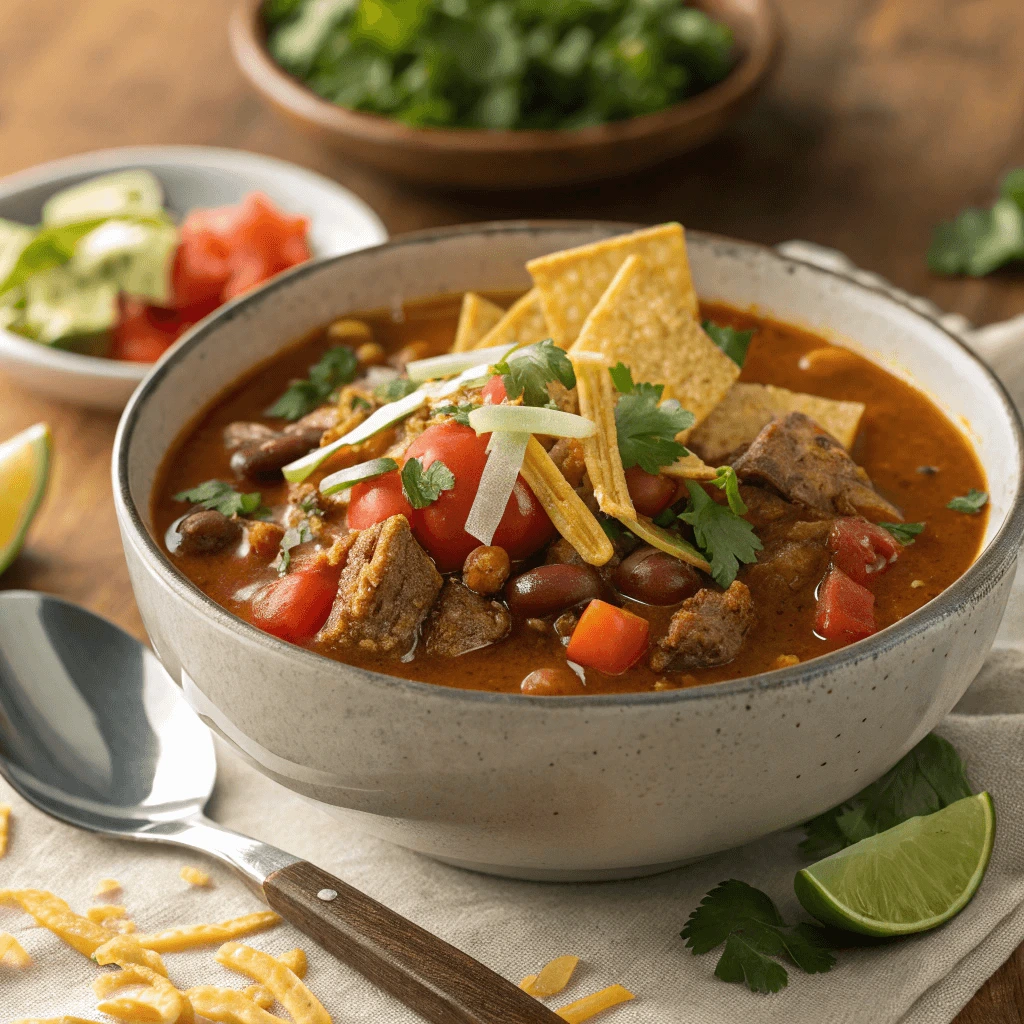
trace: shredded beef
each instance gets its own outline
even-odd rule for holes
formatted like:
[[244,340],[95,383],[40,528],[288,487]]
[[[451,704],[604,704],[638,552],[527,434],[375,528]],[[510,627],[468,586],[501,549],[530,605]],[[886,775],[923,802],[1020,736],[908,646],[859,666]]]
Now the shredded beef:
[[660,640],[650,658],[651,668],[656,671],[696,669],[726,664],[736,657],[755,619],[753,602],[748,587],[735,580],[724,593],[706,588],[685,601],[672,618],[668,633]]
[[428,655],[455,657],[489,645],[505,637],[511,629],[511,615],[501,603],[476,594],[464,585],[449,579],[431,613],[425,632],[425,645]]

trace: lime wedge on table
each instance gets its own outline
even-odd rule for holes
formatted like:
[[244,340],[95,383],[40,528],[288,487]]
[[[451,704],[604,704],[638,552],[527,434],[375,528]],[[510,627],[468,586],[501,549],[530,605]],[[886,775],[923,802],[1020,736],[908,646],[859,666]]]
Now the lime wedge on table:
[[912,818],[884,832],[861,841],[798,872],[794,884],[797,896],[806,910],[823,923],[849,931],[884,937],[915,933],[935,927],[957,914],[971,899],[982,880],[990,858],[995,832],[995,816],[991,797],[985,792],[960,800],[933,814]]
[[51,446],[51,437],[48,425],[41,423],[28,428],[0,445],[0,574],[8,567],[20,551],[25,535],[45,492],[49,474]]

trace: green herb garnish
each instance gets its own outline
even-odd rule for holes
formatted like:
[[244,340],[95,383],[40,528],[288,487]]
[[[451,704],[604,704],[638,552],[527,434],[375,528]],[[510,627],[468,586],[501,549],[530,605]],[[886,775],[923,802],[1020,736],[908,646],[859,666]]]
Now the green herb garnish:
[[353,350],[346,346],[335,346],[327,350],[316,364],[310,366],[308,378],[303,380],[294,380],[276,402],[265,411],[265,415],[294,421],[303,417],[325,402],[335,389],[352,381],[358,369],[358,361]]
[[975,515],[988,503],[989,497],[987,492],[971,488],[966,495],[955,497],[947,503],[947,508],[958,512]]
[[784,958],[808,974],[828,972],[835,965],[835,956],[826,949],[825,931],[811,924],[786,925],[772,900],[763,892],[742,881],[730,880],[721,883],[709,892],[689,917],[681,935],[695,955],[707,953],[724,943],[724,948],[714,973],[721,980],[744,984],[752,991],[760,993],[778,992],[788,984],[788,972],[775,958]]
[[469,426],[469,421],[468,417],[470,412],[479,407],[476,403],[464,403],[459,405],[449,404],[438,407],[433,410],[434,415],[446,416],[450,417],[456,422],[465,426]]
[[916,537],[922,533],[926,526],[925,522],[901,523],[880,522],[876,524],[886,530],[905,547],[913,544]]
[[711,321],[706,320],[701,323],[704,330],[715,344],[739,366],[743,367],[751,340],[754,334],[754,330],[739,330],[727,325],[718,325]]
[[510,361],[507,357],[493,366],[493,371],[501,376],[509,399],[517,399],[521,394],[525,406],[554,407],[546,386],[550,382],[559,381],[565,388],[570,389],[576,386],[575,373],[566,353],[549,339],[516,351],[516,358]]
[[696,544],[711,564],[711,576],[722,588],[728,588],[735,579],[741,562],[750,564],[756,561],[756,552],[763,548],[750,523],[726,505],[720,505],[706,493],[700,485],[688,479],[686,485],[690,495],[690,503],[687,510],[679,515],[680,519],[693,527]]
[[738,516],[744,516],[748,510],[739,493],[739,482],[734,469],[727,465],[716,468],[716,477],[708,482],[725,492],[729,508]]
[[225,482],[218,480],[208,480],[192,488],[173,495],[174,500],[217,511],[226,516],[250,516],[254,518],[265,518],[270,511],[261,505],[261,496],[260,492],[241,493]]
[[291,549],[299,545],[313,540],[313,536],[307,523],[303,522],[297,527],[288,528],[281,540],[278,555],[270,565],[277,570],[280,576],[286,575],[290,567],[291,559]]
[[316,514],[321,511],[319,504],[318,495],[315,493],[308,495],[301,500],[298,507],[301,511],[307,515]]
[[354,411],[358,409],[370,410],[373,408],[372,403],[368,401],[360,395],[355,395],[351,397],[350,406],[350,410]]
[[419,458],[411,458],[406,461],[401,471],[401,475],[403,491],[413,508],[422,509],[435,502],[442,492],[450,490],[455,487],[455,476],[442,460],[436,459],[425,470]]
[[627,469],[637,465],[649,473],[658,474],[663,466],[670,465],[689,453],[685,446],[675,440],[677,434],[693,425],[694,417],[674,400],[661,401],[664,386],[645,383],[633,383],[630,369],[620,362],[610,369],[613,382],[621,394],[615,409],[618,444],[623,467]]
[[417,390],[418,385],[406,377],[400,376],[377,386],[374,390],[374,394],[377,399],[386,404],[403,398]]

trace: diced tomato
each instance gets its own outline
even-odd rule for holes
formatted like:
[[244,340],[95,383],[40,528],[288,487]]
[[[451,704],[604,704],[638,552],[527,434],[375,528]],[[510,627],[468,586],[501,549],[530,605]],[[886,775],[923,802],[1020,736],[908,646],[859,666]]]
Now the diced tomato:
[[493,375],[482,390],[481,395],[483,404],[500,404],[507,399],[507,392],[501,375]]
[[127,361],[150,363],[158,360],[175,338],[174,333],[163,329],[161,325],[151,320],[148,306],[140,301],[122,297],[120,301],[120,313],[118,321],[112,331],[107,355],[111,358]]
[[624,471],[630,497],[637,512],[650,517],[656,516],[671,504],[677,494],[677,483],[669,477],[649,473],[639,466],[634,466]]
[[855,582],[865,586],[873,577],[886,572],[899,556],[901,549],[899,542],[885,529],[860,518],[844,517],[836,520],[829,535],[828,546],[833,553],[833,563]]
[[877,631],[874,616],[874,595],[866,588],[853,580],[839,568],[832,567],[819,587],[814,629],[818,634],[826,639],[851,643],[871,635]]
[[181,227],[181,238],[176,252],[172,275],[173,304],[177,307],[186,307],[212,300],[218,303],[222,300],[222,293],[231,273],[230,250],[225,239],[208,230],[200,230],[190,224],[197,214],[191,214]]
[[262,630],[292,643],[301,643],[314,637],[328,617],[337,593],[340,567],[332,567],[323,562],[307,567],[300,567],[267,585],[257,593],[252,602],[252,623]]
[[605,673],[615,675],[624,673],[642,657],[648,646],[649,624],[646,619],[600,600],[592,600],[585,609],[571,636],[566,652],[567,660]]
[[355,485],[352,489],[348,510],[348,524],[350,529],[363,530],[396,514],[403,514],[412,524],[413,518],[413,509],[403,491],[401,478],[399,471],[395,470],[372,479]]

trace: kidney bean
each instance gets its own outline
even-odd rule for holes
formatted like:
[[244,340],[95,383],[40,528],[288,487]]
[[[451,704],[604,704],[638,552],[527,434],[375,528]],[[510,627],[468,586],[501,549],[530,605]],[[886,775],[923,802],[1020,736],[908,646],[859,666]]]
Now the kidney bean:
[[613,581],[617,589],[627,596],[651,605],[669,605],[676,604],[695,594],[703,586],[700,577],[694,568],[672,556],[645,545],[632,553],[614,570]]
[[306,454],[319,444],[320,431],[314,440],[308,433],[284,433],[254,445],[245,445],[237,449],[231,456],[230,464],[233,471],[238,475],[244,477],[272,477],[278,475],[282,467]]
[[541,618],[565,611],[575,606],[600,596],[602,588],[600,577],[594,569],[587,565],[553,564],[537,567],[513,579],[506,588],[506,599],[512,612],[519,617],[534,617]]
[[241,534],[241,527],[238,522],[215,510],[200,509],[187,515],[178,525],[180,540],[178,551],[185,554],[193,555],[214,553],[219,551],[238,540]]
[[521,681],[520,688],[522,693],[535,696],[552,696],[578,694],[586,692],[583,682],[576,673],[567,667],[551,667],[534,670]]

